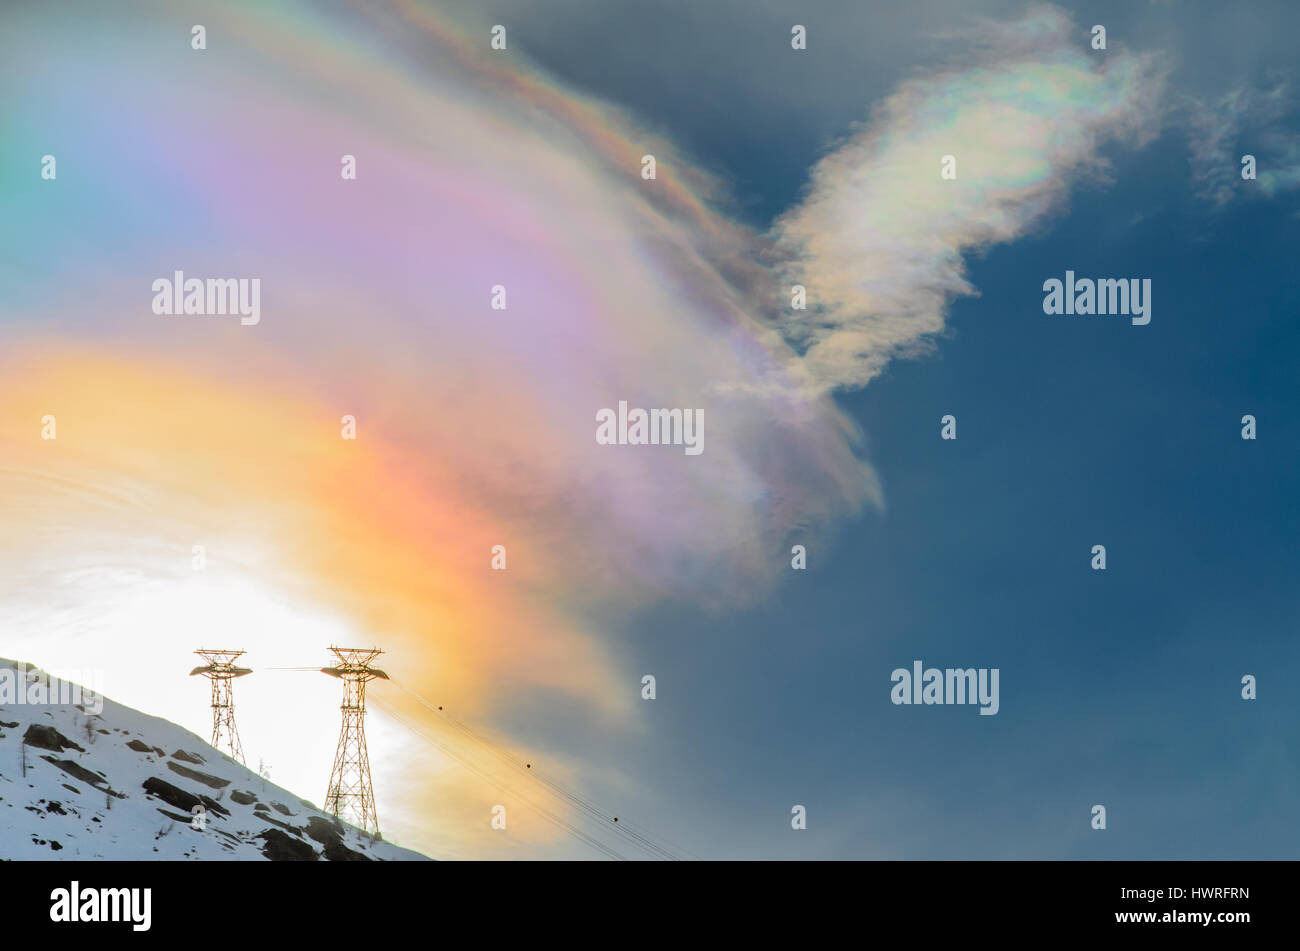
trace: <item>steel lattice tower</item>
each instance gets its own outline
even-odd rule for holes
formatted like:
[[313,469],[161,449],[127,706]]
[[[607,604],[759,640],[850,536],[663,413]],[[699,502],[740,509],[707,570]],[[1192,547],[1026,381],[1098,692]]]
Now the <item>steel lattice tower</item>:
[[245,651],[213,650],[201,649],[193,652],[209,662],[206,666],[197,667],[190,672],[190,676],[203,675],[211,680],[211,703],[213,714],[213,725],[211,745],[218,750],[222,750],[223,738],[230,756],[244,765],[244,757],[234,718],[233,679],[250,674],[252,669],[234,666],[234,662]]
[[377,648],[363,649],[346,649],[330,646],[340,663],[336,667],[321,668],[321,672],[342,679],[344,683],[344,698],[341,706],[342,722],[338,746],[326,794],[324,810],[341,819],[347,810],[356,826],[377,837],[379,832],[364,730],[365,704],[365,684],[372,679],[390,679],[385,672],[368,665],[383,651]]

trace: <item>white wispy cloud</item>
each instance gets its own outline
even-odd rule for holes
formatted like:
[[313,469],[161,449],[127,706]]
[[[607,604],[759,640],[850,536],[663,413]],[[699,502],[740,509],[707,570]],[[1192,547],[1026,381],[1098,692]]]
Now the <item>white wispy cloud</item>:
[[[1300,186],[1300,137],[1280,127],[1280,122],[1296,105],[1288,83],[1279,81],[1264,90],[1241,83],[1215,99],[1187,98],[1182,107],[1190,150],[1190,165],[1198,196],[1220,207],[1241,195],[1254,194],[1266,197]],[[1241,178],[1241,157],[1247,154],[1255,155],[1257,165],[1257,179],[1249,182]]]
[[[1164,72],[1153,58],[1117,49],[1091,51],[1088,33],[1054,7],[1036,7],[1017,23],[980,25],[967,42],[975,52],[964,64],[906,81],[878,107],[870,120],[814,167],[805,199],[775,222],[771,234],[779,253],[781,280],[807,286],[810,308],[785,320],[786,336],[800,352],[808,384],[823,389],[866,385],[892,359],[922,350],[943,327],[951,300],[976,292],[966,277],[965,255],[1022,236],[1060,205],[1074,180],[1105,168],[1100,148],[1109,139],[1142,145],[1155,134]],[[957,180],[940,180],[940,161],[945,154],[956,157]]]

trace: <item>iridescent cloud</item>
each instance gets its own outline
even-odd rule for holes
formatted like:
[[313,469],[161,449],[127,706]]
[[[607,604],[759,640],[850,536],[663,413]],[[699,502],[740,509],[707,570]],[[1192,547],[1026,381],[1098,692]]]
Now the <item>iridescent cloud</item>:
[[[208,49],[190,49],[190,21],[164,3],[135,20],[83,3],[67,20],[19,9],[0,41],[0,82],[29,89],[0,138],[4,167],[0,207],[29,227],[1,230],[0,515],[11,528],[0,542],[0,618],[39,663],[78,666],[137,653],[182,670],[205,605],[247,605],[247,646],[288,655],[325,636],[384,642],[409,681],[485,718],[520,690],[560,691],[623,724],[640,672],[623,670],[599,637],[599,622],[668,596],[715,607],[765,598],[791,547],[881,499],[854,425],[829,400],[830,388],[865,383],[885,361],[941,327],[946,300],[970,290],[961,274],[964,251],[1021,234],[1058,200],[1071,176],[1096,164],[1097,143],[1125,128],[1140,136],[1153,73],[1142,59],[1115,51],[1099,67],[1050,12],[1027,22],[1034,43],[1006,39],[977,66],[905,84],[862,133],[816,167],[808,199],[760,236],[720,213],[718,185],[615,110],[553,86],[514,56],[459,36],[412,3],[370,12],[288,3],[228,3],[204,12]],[[151,283],[180,269],[193,276],[261,279],[261,323],[243,328],[237,318],[154,315]],[[704,409],[707,450],[596,445],[596,412],[619,404]],[[129,701],[168,715],[191,703],[158,679],[126,673]],[[217,592],[199,593],[188,570],[192,544],[208,548]],[[797,320],[782,303],[794,278],[808,286],[817,311]],[[400,820],[419,830],[425,788],[403,791]],[[286,781],[315,774],[286,738]],[[958,155],[959,182],[939,182],[938,157]],[[413,844],[442,848],[461,833],[444,828]],[[277,627],[287,613],[315,620],[291,636]],[[491,546],[507,546],[508,570],[490,569]],[[57,180],[39,178],[44,153],[58,158]],[[644,153],[658,158],[657,180],[639,177]],[[356,416],[358,439],[339,438],[343,415]],[[57,417],[58,440],[41,440],[43,416]],[[493,286],[506,286],[508,309],[490,308]],[[356,156],[357,180],[339,175],[343,155]]]
[[[1143,145],[1156,131],[1161,72],[1149,58],[1114,47],[1101,52],[1090,49],[1088,34],[1057,9],[1040,6],[1015,23],[988,26],[968,39],[978,54],[958,67],[908,80],[878,106],[870,122],[815,166],[806,198],[778,219],[771,234],[783,253],[782,271],[787,280],[808,285],[811,307],[788,329],[812,384],[829,388],[866,385],[893,358],[923,350],[944,326],[948,306],[955,297],[977,293],[965,276],[964,256],[1023,235],[1061,205],[1072,182],[1104,166],[1099,149],[1108,139]],[[941,158],[955,158],[956,179],[941,179]]]

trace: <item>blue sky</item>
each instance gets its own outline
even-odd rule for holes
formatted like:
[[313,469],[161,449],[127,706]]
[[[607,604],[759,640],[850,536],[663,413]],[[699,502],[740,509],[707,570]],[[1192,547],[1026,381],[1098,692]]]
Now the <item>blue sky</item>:
[[[24,222],[1,257],[0,481],[0,623],[12,654],[49,667],[103,670],[107,696],[206,733],[208,697],[183,678],[194,649],[241,630],[255,675],[240,682],[241,735],[251,762],[264,757],[286,788],[319,796],[335,749],[337,687],[268,670],[313,663],[330,643],[382,645],[395,682],[376,688],[369,728],[382,829],[393,840],[443,858],[591,857],[586,847],[548,825],[526,796],[568,809],[535,779],[551,775],[691,853],[714,858],[1257,858],[1295,855],[1300,832],[1288,813],[1296,789],[1297,335],[1300,121],[1294,4],[798,1],[419,0],[389,4],[179,2],[16,11],[0,42],[0,73],[25,94],[0,136],[0,204]],[[155,313],[151,286],[161,273],[264,281],[259,323]],[[1151,323],[1044,315],[1044,282],[1066,275],[1151,281]],[[891,704],[891,673],[918,660],[931,667],[998,668],[1000,709]],[[617,404],[702,410],[705,452],[593,440],[593,419]],[[440,727],[414,691],[533,763],[531,778],[452,735],[510,781],[496,784],[408,730]],[[497,803],[512,809],[508,836],[488,824]],[[1243,153],[1257,156],[1259,180],[1240,179]],[[808,49],[790,49],[792,24],[808,27]],[[793,544],[807,546],[808,570],[790,569]],[[792,283],[807,285],[809,308],[790,306]],[[488,45],[496,23],[509,26],[508,49]],[[1243,675],[1258,677],[1258,700],[1240,698]],[[1088,47],[1094,23],[1108,29],[1106,50]],[[955,182],[938,175],[947,152],[959,161]],[[1108,809],[1106,830],[1089,828],[1093,804]],[[642,178],[643,153],[658,155],[658,177]],[[1258,439],[1240,439],[1243,415],[1257,418]],[[807,830],[791,829],[792,806],[807,807]],[[640,698],[643,675],[658,678],[654,702]]]
[[[1161,52],[1171,64],[1167,117],[1158,139],[1143,148],[1106,147],[1110,181],[1073,187],[1066,209],[1028,235],[968,261],[978,297],[956,300],[933,354],[892,363],[879,379],[836,399],[865,432],[864,453],[879,473],[886,504],[810,543],[808,572],[790,573],[751,609],[717,612],[666,603],[623,625],[618,640],[628,670],[655,670],[661,698],[645,709],[645,737],[607,750],[612,759],[635,755],[648,782],[639,810],[702,854],[745,857],[1002,858],[1283,858],[1296,854],[1300,829],[1290,812],[1297,786],[1297,491],[1298,203],[1285,189],[1268,200],[1241,190],[1223,206],[1198,195],[1184,99],[1293,81],[1294,7],[1093,3],[1074,11],[1078,24],[1105,23],[1112,43]],[[590,24],[546,35],[541,11],[516,36],[546,68],[641,115],[730,182],[747,217],[762,223],[798,198],[809,166],[894,83],[935,56],[924,34],[952,26],[937,4],[862,37],[836,24],[871,21],[871,12],[803,3],[797,16],[765,4],[655,5],[592,14]],[[1154,320],[1140,329],[1121,319],[1050,318],[1042,313],[1042,282],[1073,268],[1079,276],[1150,277]],[[974,708],[892,706],[889,673],[917,659],[929,665],[1001,668],[1001,713],[981,718]],[[810,25],[808,56],[776,67],[786,20]],[[798,68],[806,99],[763,94]],[[1269,121],[1270,142],[1300,133],[1293,114]],[[743,43],[765,27],[777,30],[767,58]],[[1228,159],[1256,150],[1249,131],[1237,131]],[[483,18],[528,16],[518,5],[489,5]],[[956,414],[960,438],[940,441],[939,418]],[[789,829],[793,803],[808,806],[808,831]],[[1107,546],[1107,571],[1089,569],[1091,545]],[[1259,700],[1240,699],[1242,675],[1258,677]],[[1260,438],[1242,441],[1240,418],[1256,415]],[[1109,810],[1104,833],[1088,825],[1094,803]],[[628,29],[646,41],[625,57]]]

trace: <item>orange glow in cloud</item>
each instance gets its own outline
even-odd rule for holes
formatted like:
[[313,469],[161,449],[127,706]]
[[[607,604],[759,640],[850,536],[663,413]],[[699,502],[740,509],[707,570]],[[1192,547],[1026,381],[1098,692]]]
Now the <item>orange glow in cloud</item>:
[[[244,566],[287,593],[340,611],[352,620],[361,639],[383,639],[438,679],[440,689],[464,707],[484,704],[494,682],[517,677],[608,705],[616,702],[599,684],[607,672],[592,641],[551,624],[539,604],[525,605],[489,564],[492,545],[506,543],[510,570],[538,585],[546,573],[528,568],[508,529],[450,493],[453,480],[426,454],[417,462],[359,421],[357,440],[342,439],[339,409],[227,384],[135,360],[85,354],[54,357],[49,349],[5,367],[0,397],[10,409],[0,424],[8,480],[24,482],[18,493],[6,493],[7,548],[33,538],[56,542],[68,526],[176,541],[175,557],[188,568],[191,545],[206,542],[207,557],[219,562],[224,541],[240,538],[240,556],[249,555],[247,539],[258,539],[257,560]],[[41,439],[41,418],[56,417],[57,440]],[[46,475],[65,488],[41,492]]]
[[[274,387],[195,374],[159,360],[41,346],[10,354],[0,369],[0,453],[0,515],[6,526],[0,548],[8,626],[34,662],[75,667],[106,666],[108,695],[156,714],[197,706],[183,674],[188,653],[216,635],[249,652],[249,663],[324,664],[328,642],[384,647],[383,666],[405,684],[480,724],[513,688],[545,688],[579,698],[608,715],[627,711],[629,690],[616,691],[600,645],[546,606],[548,585],[560,586],[533,545],[459,494],[447,463],[391,443],[362,416],[355,441],[341,438],[340,409],[289,396]],[[441,801],[431,839],[446,853],[466,841],[447,827],[486,830],[488,806],[503,796],[407,735],[401,767],[390,771],[388,798],[403,803],[396,824],[419,835],[424,797]],[[259,606],[266,598],[288,606],[285,614],[329,618],[319,631],[288,633],[281,615]],[[332,741],[333,718],[312,717],[321,730],[310,746],[317,770]],[[231,609],[229,634],[201,634],[203,620],[223,603]],[[554,836],[554,831],[516,809],[515,836]],[[417,707],[391,689],[375,699],[422,724]],[[494,544],[507,545],[508,570],[492,571],[489,552]],[[312,797],[321,781],[303,765],[300,793]],[[192,565],[194,545],[203,545],[206,567],[198,573]],[[53,415],[56,439],[42,439],[44,417]],[[261,725],[245,722],[250,748]],[[145,665],[148,679],[118,668]],[[198,585],[215,585],[215,607]],[[127,620],[114,626],[99,621],[119,614]]]

